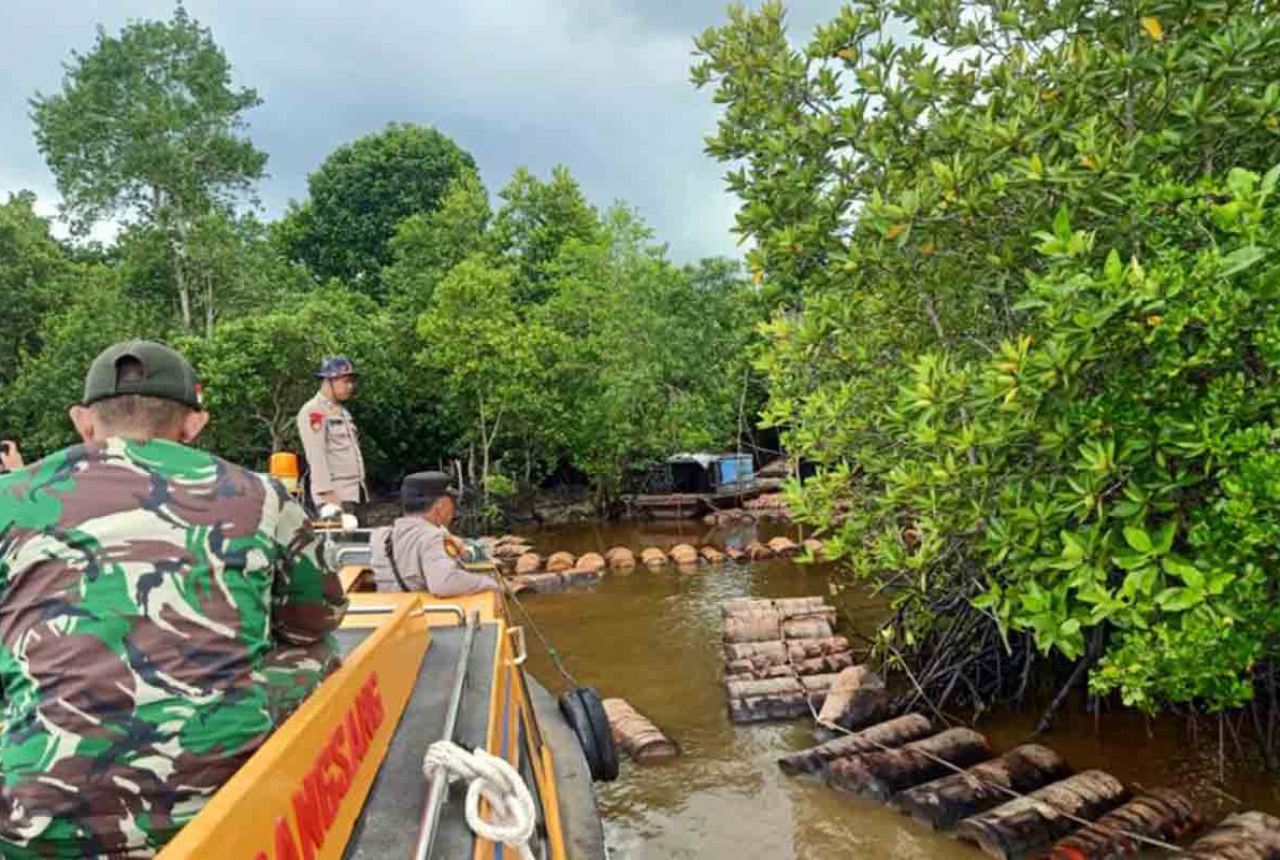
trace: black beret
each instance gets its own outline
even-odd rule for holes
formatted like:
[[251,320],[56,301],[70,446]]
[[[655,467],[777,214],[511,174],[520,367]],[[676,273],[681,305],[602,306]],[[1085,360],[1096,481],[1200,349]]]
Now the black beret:
[[411,510],[421,508],[440,496],[447,495],[456,498],[458,494],[448,474],[437,471],[425,471],[408,475],[403,479],[401,487],[401,500],[404,507]]

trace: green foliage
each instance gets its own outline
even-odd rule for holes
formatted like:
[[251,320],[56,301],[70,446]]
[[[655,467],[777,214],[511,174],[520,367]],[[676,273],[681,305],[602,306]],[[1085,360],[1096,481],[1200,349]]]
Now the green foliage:
[[391,304],[396,310],[414,318],[430,305],[435,287],[450,270],[469,256],[483,250],[491,214],[487,191],[477,174],[465,172],[454,180],[435,212],[414,214],[400,223],[389,246],[395,262],[383,271],[383,282]]
[[16,376],[21,358],[26,353],[38,351],[40,347],[37,328],[41,317],[58,302],[62,294],[70,290],[69,280],[73,269],[62,249],[50,234],[48,223],[34,212],[35,195],[25,192],[11,196],[0,209],[0,305],[4,314],[4,324],[0,329],[0,387],[10,384]]
[[590,243],[600,238],[600,220],[594,208],[587,202],[578,185],[564,166],[556,166],[549,181],[543,182],[524,168],[519,168],[500,194],[503,203],[494,221],[491,240],[493,251],[515,266],[516,299],[519,304],[536,304],[545,301],[553,292],[548,283],[551,276],[549,268],[569,240]]
[[394,261],[390,243],[400,223],[413,215],[428,215],[437,209],[456,178],[477,172],[473,157],[436,129],[417,125],[391,123],[384,131],[361,138],[334,151],[308,179],[309,200],[293,208],[279,229],[278,238],[289,256],[306,264],[320,281],[337,278],[381,298],[380,270]]
[[616,207],[607,214],[600,239],[590,244],[571,239],[549,270],[554,294],[540,314],[562,338],[555,373],[569,420],[563,434],[571,462],[590,477],[602,497],[613,497],[633,465],[655,461],[677,450],[717,449],[734,437],[746,365],[746,345],[753,321],[747,287],[730,264],[708,260],[692,271],[679,271],[664,258],[663,249],[652,244],[652,232],[628,209]]
[[793,452],[827,465],[795,503],[849,559],[855,573],[891,586],[908,645],[941,626],[939,607],[968,596],[1010,630],[1031,630],[1039,647],[1079,659],[1093,636],[1107,636],[1104,657],[1089,683],[1148,709],[1172,700],[1227,707],[1247,697],[1252,660],[1274,655],[1274,553],[1265,480],[1275,390],[1268,356],[1273,216],[1258,175],[1280,161],[1279,21],[1271,4],[1240,9],[1185,2],[1129,6],[940,0],[864,0],[850,4],[798,51],[788,41],[781,4],[731,9],[729,24],[701,35],[694,83],[714,87],[724,113],[707,151],[734,164],[727,183],[743,200],[736,229],[754,242],[749,265],[780,310],[764,329],[771,345],[758,364],[771,385],[767,415]]
[[273,309],[220,323],[207,338],[189,338],[180,344],[202,376],[205,403],[211,418],[204,443],[233,461],[264,467],[271,451],[300,450],[294,422],[298,410],[320,385],[313,375],[323,356],[341,353],[356,357],[361,374],[358,397],[349,405],[363,434],[362,446],[367,465],[374,474],[385,474],[392,466],[382,454],[380,424],[369,412],[383,403],[394,402],[393,360],[385,346],[389,341],[390,320],[369,297],[333,282],[313,291],[293,296]]
[[78,441],[66,411],[81,400],[85,373],[93,359],[110,344],[134,338],[168,341],[169,331],[163,321],[164,315],[153,305],[129,296],[116,272],[104,266],[79,267],[66,277],[70,288],[58,293],[57,304],[41,317],[34,336],[40,347],[39,351],[24,353],[13,383],[0,396],[6,430],[20,440],[24,450],[34,456],[39,452],[48,453]]

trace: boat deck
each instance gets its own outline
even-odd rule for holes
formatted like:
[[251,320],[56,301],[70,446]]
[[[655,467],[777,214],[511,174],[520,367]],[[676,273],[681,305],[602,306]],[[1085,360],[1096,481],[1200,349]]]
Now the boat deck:
[[[442,736],[453,676],[463,640],[462,627],[434,629],[431,646],[425,654],[411,695],[343,855],[347,860],[384,860],[388,857],[411,856],[419,831],[428,788],[421,766],[426,749]],[[467,750],[485,746],[493,662],[497,645],[497,623],[486,623],[477,628],[464,693],[453,740]],[[457,789],[447,796],[434,851],[434,857],[470,857],[474,848],[474,839],[464,817],[465,792]],[[371,633],[368,629],[342,629],[336,634],[345,657]]]

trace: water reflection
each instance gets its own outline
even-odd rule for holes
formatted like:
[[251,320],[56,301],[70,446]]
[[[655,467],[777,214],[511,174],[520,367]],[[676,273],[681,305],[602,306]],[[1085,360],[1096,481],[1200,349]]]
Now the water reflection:
[[[774,860],[831,856],[859,858],[978,860],[980,851],[929,831],[879,804],[826,789],[814,778],[786,777],[775,765],[778,756],[813,744],[805,721],[736,726],[729,721],[721,678],[719,602],[736,597],[784,597],[826,593],[830,567],[777,560],[739,566],[608,571],[598,585],[530,598],[524,604],[554,642],[579,683],[595,685],[602,695],[623,697],[683,746],[681,758],[640,767],[624,758],[620,780],[600,787],[600,804],[614,858],[768,858]],[[1128,784],[1175,787],[1191,793],[1211,820],[1238,809],[1214,788],[1218,767],[1211,748],[1197,752],[1172,721],[1149,726],[1136,715],[1106,715],[1103,734],[1095,733],[1092,716],[1068,711],[1046,742],[1060,751],[1076,770],[1102,766]],[[536,551],[604,552],[614,545],[669,548],[679,543],[738,547],[782,534],[797,538],[796,530],[767,524],[720,530],[685,522],[625,526],[590,526],[529,534]],[[1229,770],[1224,789],[1253,808],[1280,813],[1280,785],[1253,766]],[[1030,737],[1038,712],[995,714],[979,726],[1002,753]],[[530,668],[556,694],[568,687],[531,639]],[[878,602],[866,598],[867,611],[840,619],[870,633],[879,614]]]

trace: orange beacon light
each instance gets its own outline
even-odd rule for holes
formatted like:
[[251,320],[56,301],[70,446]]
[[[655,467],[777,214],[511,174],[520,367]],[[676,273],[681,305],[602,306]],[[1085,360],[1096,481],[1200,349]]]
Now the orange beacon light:
[[282,482],[289,494],[296,495],[299,489],[299,467],[297,455],[286,452],[278,452],[271,455],[269,465],[269,474]]

